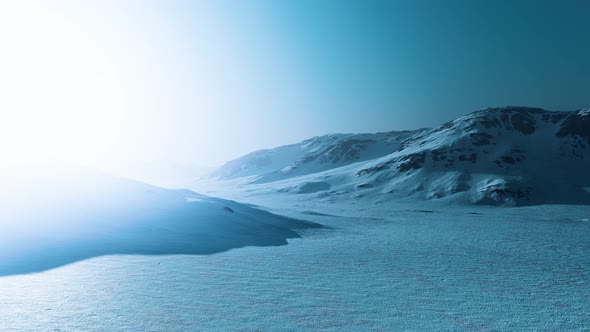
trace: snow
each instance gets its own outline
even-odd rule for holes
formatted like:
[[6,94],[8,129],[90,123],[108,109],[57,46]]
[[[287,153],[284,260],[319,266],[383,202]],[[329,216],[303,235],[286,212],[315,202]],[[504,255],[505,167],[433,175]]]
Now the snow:
[[296,144],[283,146],[272,149],[256,151],[227,163],[212,173],[210,178],[222,180],[228,180],[253,176],[252,183],[265,183],[318,172],[384,156],[398,148],[402,141],[414,134],[414,132],[402,131],[400,132],[393,132],[369,134],[334,134],[315,137]]
[[0,276],[43,271],[97,256],[120,254],[166,255],[175,254],[209,254],[246,246],[270,246],[287,245],[287,239],[299,237],[298,229],[321,227],[316,224],[272,214],[257,208],[232,201],[204,196],[188,190],[168,190],[137,182],[94,173],[83,169],[58,167],[51,169],[43,169],[44,173],[30,172],[28,176],[0,189],[1,202],[0,211]]
[[584,330],[590,323],[587,307],[590,294],[590,223],[579,221],[590,216],[590,210],[584,206],[542,206],[522,208],[455,207],[433,204],[405,204],[366,206],[359,204],[324,205],[303,198],[293,201],[278,201],[271,196],[245,196],[241,197],[249,203],[262,204],[293,217],[319,222],[332,228],[303,230],[303,238],[290,240],[289,245],[277,247],[249,247],[208,255],[143,256],[119,255],[94,258],[41,273],[0,277],[0,325],[5,330],[133,330],[137,331],[202,330],[220,331],[237,330],[287,331],[432,330]]

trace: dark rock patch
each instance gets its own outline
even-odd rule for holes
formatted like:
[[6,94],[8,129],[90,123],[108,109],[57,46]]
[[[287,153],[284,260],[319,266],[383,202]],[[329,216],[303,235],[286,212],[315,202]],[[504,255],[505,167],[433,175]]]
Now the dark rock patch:
[[488,129],[501,127],[501,122],[496,118],[485,118],[481,120],[480,120],[479,124],[485,128]]
[[331,217],[339,217],[335,215],[322,213],[314,211],[304,211],[301,213],[308,215],[316,216]]
[[507,164],[514,165],[517,161],[518,160],[513,157],[508,155],[505,155],[500,157],[494,161],[498,167],[499,167],[503,168],[505,164]]
[[491,144],[493,137],[493,136],[487,133],[472,133],[468,136],[472,139],[472,144],[476,146],[483,146]]
[[524,198],[529,196],[531,192],[527,189],[513,190],[497,188],[490,191],[491,195],[496,195],[502,198],[508,196],[516,198]]
[[553,124],[555,124],[564,119],[568,116],[568,113],[564,112],[547,112],[542,115],[542,119],[546,122],[550,122]]
[[431,151],[431,158],[435,161],[439,161],[446,160],[447,156],[446,158],[445,152],[446,154],[446,149],[442,148],[438,149],[435,149]]
[[470,161],[473,163],[475,163],[477,160],[477,155],[476,153],[472,153],[468,155],[460,155],[458,156],[458,160],[463,161]]
[[530,113],[526,112],[520,112],[514,113],[511,117],[511,124],[514,129],[526,135],[534,134],[536,128],[535,121],[534,117]]
[[386,164],[383,164],[364,169],[361,170],[357,172],[357,176],[361,176],[378,172],[389,169],[389,166]]
[[503,156],[500,158],[503,163],[515,164],[516,163],[515,159],[511,156]]
[[571,114],[563,123],[560,129],[556,135],[559,139],[567,136],[578,136],[586,140],[590,145],[590,115],[587,113],[578,113],[576,114]]
[[400,172],[405,172],[414,169],[419,169],[423,166],[425,159],[425,152],[419,152],[421,153],[416,153],[407,155],[401,158],[400,160],[402,163],[397,167]]

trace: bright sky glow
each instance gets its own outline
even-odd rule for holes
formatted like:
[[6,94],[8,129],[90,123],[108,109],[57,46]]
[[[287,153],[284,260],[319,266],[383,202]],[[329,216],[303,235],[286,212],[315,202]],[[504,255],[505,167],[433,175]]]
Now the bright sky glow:
[[[9,1],[0,3],[0,31],[2,46],[0,69],[2,76],[0,87],[3,96],[0,102],[2,113],[1,129],[0,133],[3,150],[24,159],[35,159],[45,156],[93,165],[112,162],[130,153],[134,154],[150,153],[147,141],[157,147],[158,136],[157,126],[165,123],[164,119],[156,119],[157,108],[164,106],[166,95],[162,93],[157,70],[152,65],[148,51],[145,57],[140,56],[141,40],[134,36],[117,15],[107,7],[96,5],[57,5],[46,2]],[[105,17],[111,20],[110,24],[104,24]],[[148,131],[155,137],[147,137]]]
[[491,2],[481,1],[262,1],[141,1],[137,0],[71,1],[0,1],[0,153],[4,159],[36,160],[50,157],[112,171],[153,160],[214,166],[254,150],[292,143],[316,135],[337,132],[372,132],[433,126],[479,108],[514,104],[559,109],[588,107],[587,92],[590,88],[590,49],[586,43],[590,25],[585,15],[588,2],[571,0],[562,2],[540,1]]
[[[288,111],[301,106],[303,99],[295,105],[296,92],[288,86],[278,86],[286,92],[273,98],[293,105],[282,108],[268,99],[265,85],[278,85],[268,81],[268,73],[257,71],[248,63],[257,52],[246,54],[234,48],[247,48],[234,28],[223,25],[232,21],[231,17],[221,17],[221,12],[203,2],[191,4],[191,14],[182,13],[182,6],[167,8],[164,2],[134,1],[5,1],[0,3],[0,36],[2,51],[0,57],[0,87],[3,96],[0,100],[2,115],[0,138],[2,150],[7,159],[34,160],[52,158],[108,170],[131,169],[141,163],[157,161],[215,165],[264,145],[273,146],[267,135],[277,137],[282,129],[277,126],[262,130],[270,122],[289,118]],[[286,133],[280,144],[305,137],[302,132],[295,135]],[[271,80],[291,82],[288,71]],[[308,120],[300,117],[295,123],[301,126]],[[265,65],[277,67],[282,66],[265,60]]]

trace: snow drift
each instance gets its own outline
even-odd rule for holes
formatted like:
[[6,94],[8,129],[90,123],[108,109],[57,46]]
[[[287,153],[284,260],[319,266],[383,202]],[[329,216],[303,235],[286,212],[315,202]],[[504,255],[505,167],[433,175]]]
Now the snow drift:
[[0,191],[0,226],[0,275],[27,273],[45,270],[91,257],[110,254],[208,254],[245,246],[273,246],[287,244],[286,239],[299,237],[296,229],[320,227],[316,224],[275,215],[259,209],[232,201],[204,196],[187,190],[168,190],[137,182],[94,173],[76,168],[61,167],[18,169],[20,176],[5,170],[2,175],[3,185]]

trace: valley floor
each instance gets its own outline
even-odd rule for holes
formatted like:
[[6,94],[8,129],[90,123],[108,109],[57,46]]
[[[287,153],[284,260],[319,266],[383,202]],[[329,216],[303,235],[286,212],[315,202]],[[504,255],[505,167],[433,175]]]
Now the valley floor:
[[332,228],[305,230],[302,237],[280,247],[248,247],[211,255],[135,256],[108,256],[90,259],[41,273],[0,278],[0,330],[54,331],[59,330],[149,331],[196,330],[231,331],[337,331],[532,330],[589,330],[590,323],[590,206],[545,206],[522,208],[451,207],[432,205],[392,204],[368,205],[316,203],[294,196],[292,201],[276,196],[241,197],[242,201],[260,205],[274,212],[323,224]]

